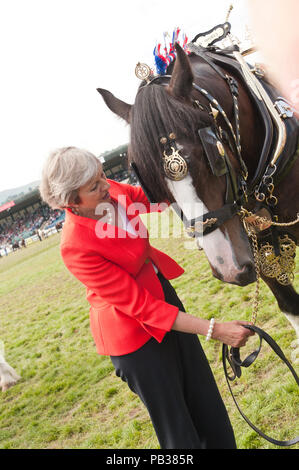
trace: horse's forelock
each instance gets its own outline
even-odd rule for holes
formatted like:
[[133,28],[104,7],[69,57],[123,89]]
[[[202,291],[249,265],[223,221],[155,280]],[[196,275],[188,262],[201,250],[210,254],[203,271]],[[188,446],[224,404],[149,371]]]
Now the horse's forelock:
[[157,201],[161,201],[166,198],[171,199],[171,196],[165,184],[162,163],[163,147],[160,143],[161,136],[167,136],[173,131],[176,135],[178,140],[182,138],[194,143],[196,142],[198,128],[208,124],[209,119],[190,106],[172,97],[167,91],[167,87],[159,85],[148,85],[138,91],[131,115],[131,139],[129,151],[129,159],[135,162],[145,184],[149,189]]

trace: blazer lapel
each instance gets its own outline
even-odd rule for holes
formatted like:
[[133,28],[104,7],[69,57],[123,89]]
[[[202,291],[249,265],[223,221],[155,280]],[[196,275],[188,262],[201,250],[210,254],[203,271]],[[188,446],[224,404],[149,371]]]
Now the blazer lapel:
[[[148,237],[148,232],[146,227],[143,223],[139,215],[138,208],[135,209],[134,204],[128,196],[127,194],[121,193],[112,185],[109,192],[112,199],[124,208],[128,219],[132,224],[133,229],[142,234],[146,234]],[[135,221],[137,216],[137,222]],[[119,230],[123,230],[120,227]],[[132,234],[133,239],[134,238]],[[137,229],[136,227],[137,224]]]

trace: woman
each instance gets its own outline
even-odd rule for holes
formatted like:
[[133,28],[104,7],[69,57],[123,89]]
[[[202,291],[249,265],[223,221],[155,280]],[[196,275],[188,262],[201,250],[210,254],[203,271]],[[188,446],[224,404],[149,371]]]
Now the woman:
[[242,326],[245,322],[216,322],[188,315],[168,280],[180,276],[184,271],[175,261],[149,244],[148,234],[139,216],[135,214],[137,207],[139,213],[148,212],[152,209],[141,188],[115,182],[106,178],[99,160],[87,151],[70,147],[57,150],[50,155],[44,166],[40,190],[43,200],[53,208],[66,208],[66,219],[61,238],[61,252],[63,260],[69,271],[87,287],[87,300],[90,304],[90,325],[98,353],[110,356],[117,373],[141,399],[147,408],[162,448],[183,449],[208,448],[236,448],[235,440],[228,416],[197,335],[206,336],[236,347],[243,346],[252,333]]

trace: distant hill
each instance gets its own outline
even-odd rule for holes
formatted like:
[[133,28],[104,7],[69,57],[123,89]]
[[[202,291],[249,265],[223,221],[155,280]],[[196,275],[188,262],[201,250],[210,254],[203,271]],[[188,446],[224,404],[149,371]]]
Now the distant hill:
[[40,181],[35,181],[30,183],[23,186],[2,191],[0,191],[0,205],[4,204],[6,202],[13,200],[18,196],[22,195],[22,193],[25,194],[39,186]]

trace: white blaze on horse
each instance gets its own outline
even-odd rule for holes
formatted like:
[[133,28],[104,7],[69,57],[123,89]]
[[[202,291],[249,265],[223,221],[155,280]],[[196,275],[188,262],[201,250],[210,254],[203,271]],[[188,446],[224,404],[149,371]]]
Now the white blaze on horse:
[[[180,207],[182,220],[204,250],[210,264],[213,275],[223,282],[244,286],[256,280],[256,266],[260,266],[260,276],[273,292],[281,311],[285,314],[299,336],[299,295],[292,286],[294,261],[299,238],[299,194],[297,189],[299,181],[299,161],[297,148],[299,133],[298,123],[288,105],[268,81],[260,77],[261,71],[253,72],[235,47],[225,51],[202,47],[195,38],[188,46],[190,54],[186,54],[180,46],[176,45],[176,60],[168,66],[165,76],[148,74],[140,85],[133,105],[125,103],[106,90],[98,89],[109,109],[130,124],[131,134],[129,149],[129,161],[146,193],[152,202],[170,201]],[[251,242],[255,235],[258,249],[255,254]],[[190,211],[190,205],[196,205],[199,211]],[[229,28],[225,22],[224,30]]]

